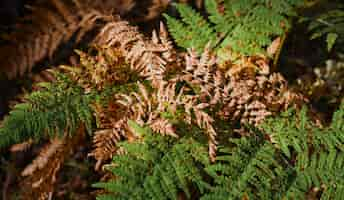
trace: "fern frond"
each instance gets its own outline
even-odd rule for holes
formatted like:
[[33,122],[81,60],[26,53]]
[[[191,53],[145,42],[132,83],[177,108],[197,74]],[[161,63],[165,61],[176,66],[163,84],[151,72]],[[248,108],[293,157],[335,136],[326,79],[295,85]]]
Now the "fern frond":
[[69,138],[66,132],[65,137],[61,138],[55,138],[50,140],[50,142],[43,147],[40,152],[31,164],[30,164],[22,171],[21,175],[25,177],[21,182],[21,184],[23,187],[21,194],[22,198],[29,199],[45,199],[49,196],[51,196],[54,190],[54,186],[57,181],[59,171],[63,166],[64,162],[73,152],[78,145],[82,142],[85,135],[85,130],[83,125],[81,124],[77,129],[72,138]]
[[307,192],[311,190],[321,193],[321,199],[341,199],[344,191],[344,184],[343,179],[344,175],[342,171],[344,167],[343,162],[344,157],[343,152],[339,153],[334,150],[330,150],[327,152],[323,152],[315,153],[309,158],[301,163],[298,163],[297,172],[296,178],[293,183],[288,190],[284,195],[284,197],[289,198],[303,198]]
[[89,31],[96,28],[101,20],[106,21],[108,17],[107,17],[99,11],[93,10],[81,4],[77,1],[73,1],[53,0],[46,4],[39,4],[35,7],[32,8],[32,14],[25,20],[31,23],[18,25],[18,31],[12,33],[9,39],[8,45],[4,46],[0,49],[1,55],[1,67],[0,71],[5,74],[9,79],[13,79],[19,76],[23,76],[26,72],[30,72],[35,65],[47,58],[51,61],[56,50],[62,45],[72,40],[72,37],[75,37],[75,43],[80,42],[84,35]]
[[42,149],[40,153],[31,164],[26,167],[22,172],[21,175],[24,176],[28,176],[33,174],[36,170],[40,170],[46,166],[49,160],[50,159],[63,147],[64,143],[64,141],[60,139],[54,139],[44,148]]
[[[243,55],[249,55],[266,54],[265,48],[271,44],[273,38],[283,35],[291,26],[288,19],[295,14],[294,8],[302,3],[302,0],[284,1],[273,0],[265,1],[248,0],[244,1],[227,0],[218,2],[214,0],[205,0],[205,7],[209,15],[209,22],[201,17],[199,14],[186,5],[177,4],[176,7],[181,16],[181,21],[166,15],[165,15],[171,34],[179,46],[186,48],[195,48],[198,52],[202,50],[208,42],[211,42],[211,47],[216,47],[218,53],[222,54],[230,49]],[[220,7],[224,8],[223,12]]]
[[340,45],[343,44],[344,40],[344,13],[343,9],[344,5],[340,4],[339,4],[336,9],[331,10],[324,12],[321,14],[313,18],[308,18],[304,19],[304,20],[309,22],[308,29],[308,30],[311,34],[310,39],[315,39],[326,36],[327,50],[331,51],[335,44],[337,43],[340,50]]
[[282,196],[288,198],[299,198],[304,197],[310,190],[314,190],[321,194],[321,199],[341,198],[341,193],[343,190],[342,174],[343,164],[343,147],[344,138],[342,134],[344,127],[342,123],[344,118],[342,114],[343,110],[343,103],[340,108],[333,117],[332,123],[329,127],[321,129],[312,124],[307,117],[307,110],[304,109],[297,115],[290,112],[280,118],[268,121],[263,127],[269,135],[270,139],[281,152],[290,159],[295,159],[295,178],[290,186]]
[[229,119],[234,122],[238,120],[242,123],[248,123],[256,126],[263,122],[267,117],[287,109],[290,106],[301,106],[303,102],[307,102],[307,99],[300,94],[291,91],[288,87],[286,82],[280,73],[275,73],[268,75],[263,75],[248,76],[244,78],[239,74],[244,73],[251,73],[252,68],[247,67],[245,68],[239,69],[243,71],[236,72],[231,70],[229,72],[233,72],[234,76],[230,77],[230,81],[226,90],[230,90],[229,95],[223,103],[223,106],[218,114],[225,119]]
[[87,155],[92,156],[97,160],[96,166],[95,164],[95,169],[98,170],[103,162],[112,158],[113,155],[115,155],[118,149],[117,144],[123,138],[127,136],[125,129],[125,126],[121,123],[123,123],[123,121],[119,121],[112,129],[107,129],[99,130],[94,133],[93,140],[93,144],[94,148],[91,153]]
[[159,37],[154,33],[151,40],[145,39],[143,35],[138,32],[137,27],[133,27],[124,21],[117,21],[106,24],[100,32],[94,42],[98,45],[110,47],[119,48],[123,53],[127,62],[130,63],[130,68],[149,80],[153,81],[153,85],[156,85],[159,80],[162,80],[165,72],[167,63],[176,60],[170,59],[176,54],[167,36],[167,34],[162,24],[161,24]]
[[10,151],[13,152],[20,152],[25,151],[31,148],[33,144],[34,143],[32,139],[30,139],[26,141],[18,144],[15,144],[10,147]]
[[316,127],[307,117],[305,108],[299,113],[290,110],[277,117],[268,119],[258,130],[253,128],[249,130],[252,135],[240,138],[226,137],[221,142],[215,164],[207,160],[206,141],[197,136],[196,131],[179,127],[181,131],[187,131],[184,136],[178,139],[154,135],[144,127],[138,127],[145,130],[141,140],[121,143],[118,145],[124,148],[126,153],[114,156],[112,164],[107,167],[117,178],[106,183],[100,183],[93,185],[104,189],[110,194],[103,196],[109,199],[142,199],[147,197],[153,199],[176,199],[180,198],[191,199],[239,199],[243,198],[256,199],[278,199],[291,198],[304,199],[312,192],[323,199],[340,199],[343,191],[343,139],[342,134],[343,126],[343,104],[335,115],[331,126],[324,128]]
[[184,4],[176,4],[176,8],[177,8],[182,18],[183,23],[167,15],[165,15],[169,29],[178,46],[186,48],[194,48],[201,52],[208,43],[211,43],[211,46],[214,46],[216,43],[216,34],[207,21],[198,13],[190,7]]
[[118,176],[118,179],[105,183],[98,183],[93,186],[103,188],[112,193],[112,198],[125,199],[125,198],[138,199],[150,198],[155,199],[177,199],[181,192],[189,198],[196,195],[191,193],[190,184],[196,184],[193,186],[197,188],[201,191],[207,186],[201,184],[203,174],[196,164],[202,165],[207,164],[199,162],[198,155],[207,154],[205,146],[191,139],[184,138],[179,141],[168,139],[170,138],[159,136],[153,136],[147,133],[144,137],[144,142],[126,143],[120,144],[126,149],[126,154],[113,156],[113,166],[109,165],[108,169],[113,173]]
[[232,145],[220,148],[216,163],[205,168],[207,172],[212,178],[214,182],[209,192],[202,196],[201,200],[216,199],[238,199],[242,198],[263,199],[275,199],[275,194],[281,192],[285,187],[286,179],[291,171],[290,166],[282,164],[287,160],[283,159],[277,161],[278,155],[272,145],[264,140],[261,134],[257,132],[257,135],[250,138],[243,137],[239,139],[231,139],[230,141]]
[[72,134],[80,123],[84,123],[88,132],[91,132],[93,118],[90,106],[91,99],[91,95],[85,95],[83,90],[74,84],[66,76],[57,75],[57,82],[40,84],[44,89],[34,92],[28,96],[25,103],[16,105],[14,110],[12,110],[8,116],[4,118],[3,125],[0,129],[0,134],[3,139],[0,141],[0,145],[2,148],[11,144],[25,141],[31,138],[37,140],[48,137],[61,136],[66,132]]
[[77,66],[60,66],[60,68],[64,70],[70,74],[74,80],[88,92],[95,88],[96,90],[101,91],[116,84],[123,84],[127,83],[131,79],[135,79],[135,74],[130,72],[129,66],[125,61],[122,52],[116,49],[112,49],[99,47],[95,47],[94,50],[96,54],[95,56],[91,56],[88,54],[81,51],[76,51],[80,58],[80,64]]

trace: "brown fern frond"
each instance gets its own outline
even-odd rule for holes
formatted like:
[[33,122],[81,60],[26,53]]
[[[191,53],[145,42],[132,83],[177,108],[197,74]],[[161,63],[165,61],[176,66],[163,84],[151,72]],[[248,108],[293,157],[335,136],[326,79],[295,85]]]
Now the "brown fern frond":
[[[169,135],[175,137],[179,137],[172,124],[166,119],[162,118],[161,113],[168,112],[176,115],[178,106],[184,109],[184,113],[180,119],[190,124],[192,123],[205,130],[209,140],[209,151],[210,159],[214,162],[216,151],[216,132],[212,124],[214,119],[204,110],[210,108],[210,104],[206,102],[206,97],[210,98],[215,90],[220,96],[224,86],[222,82],[223,77],[220,72],[216,72],[215,62],[217,60],[211,55],[210,51],[206,50],[203,55],[199,57],[190,51],[189,56],[186,56],[186,68],[181,74],[177,74],[177,77],[169,81],[165,81],[162,79],[156,79],[153,90],[149,92],[145,86],[139,83],[139,92],[133,92],[129,95],[123,94],[117,94],[115,98],[117,104],[120,104],[126,110],[121,119],[129,119],[134,121],[141,125],[149,125],[154,131],[164,135]],[[178,90],[176,86],[178,81],[185,81],[196,86],[205,87],[201,92],[194,95],[187,94],[187,88],[183,87]],[[157,41],[157,36],[153,33],[152,43]],[[125,45],[122,49],[124,51],[132,48]],[[218,97],[216,101],[220,102],[222,97]],[[121,44],[116,41],[117,44],[111,43],[115,46]],[[165,46],[171,45],[168,41]]]
[[[149,90],[139,83],[139,91],[128,94],[117,94],[114,101],[123,107],[121,120],[133,120],[142,125],[150,126],[154,131],[164,135],[178,136],[169,120],[162,117],[161,113],[169,113],[190,124],[194,124],[203,129],[208,138],[209,148],[209,154],[211,161],[215,160],[217,144],[216,139],[217,134],[213,125],[214,117],[220,117],[231,122],[247,123],[257,125],[261,123],[266,117],[285,109],[291,105],[299,104],[305,101],[302,95],[292,92],[287,86],[286,82],[280,74],[270,74],[270,60],[266,57],[258,55],[249,57],[245,56],[237,57],[236,63],[229,63],[223,68],[224,64],[219,64],[218,60],[207,46],[201,56],[191,49],[185,55],[185,61],[178,66],[183,70],[171,73],[166,66],[175,66],[179,56],[174,51],[162,26],[159,36],[154,31],[151,40],[147,39],[137,31],[137,28],[129,26],[127,22],[120,21],[107,24],[97,37],[95,43],[119,50],[125,55],[126,62],[130,63],[131,69],[138,72],[142,77],[151,81],[153,88]],[[218,115],[212,117],[208,112],[216,111]],[[177,109],[183,109],[182,115],[179,111],[177,115]],[[183,86],[177,89],[179,83]]]
[[239,121],[242,123],[248,123],[257,126],[267,117],[284,110],[293,105],[300,105],[307,101],[302,95],[291,91],[288,87],[285,79],[279,73],[267,74],[257,74],[251,71],[249,76],[247,73],[243,73],[245,70],[228,78],[231,80],[228,84],[229,95],[225,99],[223,108],[218,114],[225,119],[228,119],[232,121]]
[[175,129],[171,123],[166,119],[160,118],[157,119],[150,123],[150,127],[154,132],[159,133],[162,135],[167,135],[178,138],[178,134],[177,136]]
[[95,170],[99,170],[102,163],[103,162],[111,159],[113,155],[115,155],[118,149],[116,145],[117,145],[117,143],[123,139],[123,135],[125,135],[125,131],[122,123],[120,122],[117,123],[117,128],[99,130],[94,133],[95,134],[93,138],[93,148],[92,152],[87,155],[94,157],[97,161],[96,165],[95,166]]
[[128,130],[127,123],[128,108],[124,107],[120,104],[116,102],[111,101],[106,107],[98,104],[94,104],[95,113],[99,130],[95,131],[93,138],[93,150],[87,155],[94,157],[97,161],[94,169],[99,170],[102,164],[112,158],[112,156],[116,154],[118,150],[116,144],[120,141],[125,139],[131,141],[135,139],[135,136]]
[[204,109],[208,107],[209,105],[210,104],[202,103],[193,107],[193,112],[194,110],[196,120],[196,124],[201,128],[203,128],[206,132],[208,136],[209,154],[210,160],[213,162],[215,162],[217,146],[216,136],[217,134],[213,126],[214,119],[205,112]]
[[[131,102],[131,104],[128,103],[124,105],[130,107],[131,112],[136,114],[129,117],[142,125],[147,124],[155,131],[163,135],[168,135],[174,137],[179,137],[172,124],[168,120],[161,117],[160,114],[166,112],[173,114],[177,114],[177,107],[183,107],[185,112],[181,119],[188,123],[193,123],[205,130],[209,139],[209,151],[210,159],[214,162],[216,153],[216,132],[212,125],[214,120],[204,110],[210,106],[206,103],[198,103],[200,99],[199,96],[188,95],[184,93],[187,92],[182,87],[178,93],[177,91],[175,82],[168,83],[160,80],[158,89],[149,95],[142,84],[140,86],[140,94],[134,93],[132,95],[135,99],[127,97],[127,102]],[[193,114],[195,115],[195,119],[193,119]]]
[[174,80],[183,81],[187,82],[189,84],[200,88],[198,94],[203,101],[201,102],[208,102],[209,99],[211,99],[210,104],[214,105],[222,101],[223,97],[225,93],[224,90],[225,80],[223,72],[219,70],[219,69],[216,65],[217,60],[214,55],[210,52],[209,45],[207,45],[202,55],[198,56],[197,52],[191,49],[188,50],[188,54],[185,55],[185,68],[182,74],[176,77]]
[[21,182],[23,189],[21,196],[25,199],[30,199],[34,200],[39,199],[48,199],[49,195],[51,199],[54,189],[54,184],[56,183],[58,174],[64,163],[64,162],[74,150],[83,140],[85,133],[84,127],[81,125],[77,132],[73,138],[69,138],[65,137],[52,139],[49,143],[44,146],[37,157],[22,171],[21,175],[25,177]]
[[59,171],[64,160],[64,157],[67,152],[65,152],[66,141],[62,139],[54,139],[42,149],[40,153],[35,160],[22,171],[22,176],[27,176],[23,182],[26,191],[24,191],[23,196],[29,195],[31,196],[27,196],[27,199],[47,199],[48,196],[52,194],[53,190],[53,186],[56,181],[57,176],[57,172]]
[[93,88],[100,90],[104,89],[106,86],[110,86],[116,84],[126,83],[130,78],[134,76],[130,71],[128,66],[125,61],[122,53],[120,50],[116,49],[100,47],[93,47],[97,54],[98,55],[92,56],[80,51],[76,51],[80,57],[80,64],[74,67],[64,65],[59,67],[69,73],[75,81],[87,91],[89,91]]
[[269,59],[263,56],[239,57],[235,63],[231,63],[227,71],[220,67],[223,67],[211,53],[207,46],[201,55],[190,49],[185,56],[185,69],[170,81],[175,82],[182,81],[188,83],[193,89],[196,95],[186,95],[183,99],[183,104],[186,114],[186,121],[190,123],[193,121],[191,113],[195,114],[195,122],[199,127],[204,129],[208,135],[209,149],[209,153],[211,160],[215,160],[216,144],[216,132],[212,125],[213,119],[203,109],[214,110],[220,109],[218,115],[223,119],[244,124],[249,123],[257,126],[267,117],[286,109],[291,106],[300,105],[307,101],[302,95],[294,92],[288,88],[287,83],[281,75],[277,73],[270,74]]
[[[134,121],[141,125],[149,125],[154,131],[163,135],[169,135],[173,137],[178,137],[172,124],[167,120],[160,117],[160,112],[167,109],[163,105],[166,105],[166,95],[160,95],[160,99],[157,98],[156,93],[149,92],[145,86],[139,83],[139,91],[130,93],[129,95],[123,94],[116,94],[113,101],[108,104],[107,107],[95,105],[98,126],[100,130],[95,132],[95,136],[93,138],[93,142],[94,148],[89,155],[94,157],[97,161],[96,168],[98,170],[103,162],[110,159],[117,153],[118,149],[116,145],[119,141],[125,139],[131,141],[139,137],[128,125],[128,121],[129,119]],[[172,102],[175,102],[171,99],[168,99]]]
[[130,63],[131,69],[138,72],[141,76],[147,78],[148,80],[152,80],[154,86],[160,80],[162,80],[165,72],[167,63],[172,61],[171,56],[176,54],[167,36],[166,30],[164,28],[161,24],[161,30],[158,37],[154,32],[151,40],[144,38],[144,36],[138,32],[137,28],[129,25],[128,22],[122,21],[118,21],[109,23],[102,29],[97,37],[94,42],[99,45],[103,46],[104,45],[108,47],[119,48],[122,50],[127,62]]
[[34,65],[46,58],[52,59],[53,55],[60,45],[71,40],[72,36],[76,36],[76,43],[90,30],[97,27],[97,20],[100,19],[104,20],[108,18],[100,12],[86,7],[85,5],[80,7],[81,4],[76,0],[72,1],[54,0],[45,4],[43,3],[31,8],[32,14],[25,19],[26,23],[19,24],[16,31],[10,35],[8,44],[0,48],[1,62],[1,67],[0,71],[6,74],[9,79],[12,79],[18,76],[23,76],[26,72],[31,71]]
[[127,107],[127,117],[137,122],[142,125],[144,125],[147,121],[145,120],[151,121],[155,116],[153,112],[154,107],[153,107],[155,104],[154,99],[149,97],[150,95],[147,90],[143,85],[139,83],[139,92],[133,92],[129,95],[120,94],[116,96],[118,97],[117,103],[121,104],[126,107]]
[[[208,48],[205,48],[203,54],[199,57],[195,51],[189,50],[185,58],[185,71],[174,79],[177,80],[182,80],[199,89],[197,93],[199,101],[204,103],[208,103],[211,110],[215,104],[220,106],[219,116],[226,120],[234,122],[239,122],[243,124],[247,123],[257,125],[261,123],[265,118],[281,111],[292,105],[300,105],[307,100],[300,94],[293,92],[288,88],[287,83],[284,79],[281,74],[270,72],[270,60],[266,57],[261,55],[251,56],[241,56],[237,57],[235,63],[222,63],[219,59],[219,62],[211,56]],[[194,106],[190,103],[189,107]]]
[[37,157],[33,160],[31,164],[26,167],[22,172],[21,175],[23,176],[27,176],[31,175],[36,172],[35,171],[43,169],[48,163],[48,161],[52,159],[53,155],[54,157],[56,153],[61,150],[64,145],[65,142],[63,140],[59,139],[52,139],[49,144],[46,145],[41,151]]

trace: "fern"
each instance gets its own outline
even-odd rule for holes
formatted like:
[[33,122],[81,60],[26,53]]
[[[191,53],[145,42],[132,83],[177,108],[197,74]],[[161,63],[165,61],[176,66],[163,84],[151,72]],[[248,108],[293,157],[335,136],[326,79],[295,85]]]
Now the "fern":
[[177,44],[182,47],[187,48],[193,47],[200,51],[202,51],[206,45],[210,41],[214,46],[215,44],[216,34],[214,29],[210,25],[201,15],[188,6],[183,4],[177,4],[176,6],[182,18],[182,22],[171,17],[167,15],[165,15],[171,33]]
[[344,117],[343,113],[344,109],[344,102],[338,111],[334,115],[332,123],[329,127],[322,129],[315,126],[309,121],[306,115],[306,109],[303,109],[302,112],[296,115],[290,112],[279,118],[267,122],[263,127],[269,134],[275,146],[283,152],[290,160],[295,159],[294,169],[296,174],[295,179],[283,196],[289,198],[303,198],[308,191],[315,187],[322,192],[321,199],[338,199],[342,198],[343,191],[343,161],[344,139],[343,135],[344,125]]
[[108,182],[95,184],[96,187],[105,189],[108,193],[97,199],[175,199],[181,198],[188,199],[240,199],[244,198],[253,199],[305,199],[310,191],[318,191],[317,195],[323,199],[341,199],[343,192],[343,142],[344,102],[334,116],[332,124],[325,128],[316,127],[307,117],[307,110],[303,108],[302,112],[289,111],[276,118],[272,118],[262,125],[260,130],[256,129],[249,130],[255,136],[238,138],[224,137],[221,142],[215,164],[208,161],[205,141],[197,136],[197,129],[177,129],[186,133],[179,139],[163,137],[159,135],[154,135],[149,129],[132,124],[142,133],[142,140],[132,143],[125,142],[120,145],[127,153],[114,156],[113,163],[108,168],[117,178]]
[[[165,14],[170,32],[178,45],[184,48],[190,48],[192,47],[201,52],[209,41],[212,47],[215,47],[219,55],[230,49],[244,55],[249,55],[265,53],[264,48],[271,44],[273,38],[285,34],[291,26],[288,18],[296,15],[294,8],[302,4],[303,0],[291,0],[287,1],[269,0],[262,1],[252,0],[239,1],[235,0],[228,0],[218,3],[214,0],[205,0],[205,8],[209,15],[208,20],[206,20],[195,11],[186,5],[181,4],[177,4],[176,7],[180,14],[182,20],[178,20]],[[224,12],[220,11],[220,6],[224,6]]]
[[312,18],[302,18],[302,22],[303,21],[309,22],[308,29],[311,34],[310,38],[311,40],[316,39],[321,37],[325,37],[326,38],[327,48],[328,51],[331,51],[335,44],[338,44],[338,47],[343,44],[344,40],[344,12],[343,10],[344,6],[343,4],[339,4],[336,9],[329,10],[325,12],[322,12],[318,15]]
[[31,5],[32,13],[25,17],[18,25],[17,30],[9,35],[7,45],[3,45],[0,49],[1,62],[0,72],[4,74],[8,79],[13,79],[24,76],[27,72],[31,72],[35,65],[45,60],[52,62],[56,61],[56,52],[62,47],[66,48],[68,43],[78,44],[84,39],[86,34],[97,29],[102,24],[98,21],[107,21],[105,10],[95,10],[96,4],[101,3],[97,0],[87,4],[82,4],[78,1],[53,0],[48,2],[42,1]]
[[202,165],[209,165],[207,149],[207,145],[198,142],[191,138],[185,137],[179,140],[151,134],[151,131],[144,128],[139,128],[133,121],[128,124],[143,132],[144,137],[142,142],[131,143],[125,142],[121,143],[120,147],[125,149],[125,155],[115,155],[113,159],[113,164],[108,166],[109,170],[119,178],[106,183],[100,183],[94,184],[94,187],[103,188],[114,194],[103,195],[97,198],[100,200],[109,199],[176,199],[181,192],[189,198],[194,195],[190,186],[192,186],[200,192],[204,191],[209,186],[203,183]]
[[89,133],[91,132],[93,118],[91,109],[89,105],[93,95],[85,95],[83,90],[72,82],[65,76],[57,73],[57,81],[52,83],[41,83],[40,86],[44,88],[40,91],[34,92],[27,97],[27,102],[17,105],[4,120],[0,132],[1,139],[0,143],[0,147],[4,147],[11,144],[25,141],[30,138],[33,138],[37,140],[48,137],[61,136],[66,132],[70,134],[74,132],[79,127],[80,123],[84,123]]

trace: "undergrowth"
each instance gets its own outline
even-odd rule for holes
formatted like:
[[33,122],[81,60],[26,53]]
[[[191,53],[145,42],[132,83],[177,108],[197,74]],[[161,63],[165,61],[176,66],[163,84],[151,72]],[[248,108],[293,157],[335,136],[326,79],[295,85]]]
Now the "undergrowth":
[[[38,84],[39,89],[26,96],[3,120],[0,127],[0,148],[10,147],[11,151],[24,151],[40,142],[47,142],[33,161],[21,173],[25,187],[20,197],[33,199],[50,199],[54,194],[58,174],[67,159],[83,142],[91,146],[87,155],[94,160],[95,171],[105,174],[102,180],[93,184],[99,200],[122,199],[283,199],[343,199],[344,195],[344,135],[344,101],[337,109],[330,124],[326,124],[311,106],[305,107],[310,102],[306,95],[292,90],[283,76],[274,68],[286,38],[296,18],[301,18],[300,7],[307,8],[302,0],[279,1],[275,0],[226,0],[222,1],[206,0],[204,4],[206,13],[198,12],[186,4],[174,4],[180,15],[177,19],[166,14],[168,32],[161,22],[159,31],[153,31],[152,36],[148,38],[135,27],[117,17],[109,17],[90,45],[89,52],[77,51],[80,61],[73,66],[62,65],[52,71],[55,80]],[[343,31],[338,25],[342,24],[342,11],[336,10],[321,15],[314,21],[306,19],[313,37],[327,36],[328,51],[341,44]],[[169,39],[169,32],[178,47]]]
[[180,129],[185,135],[179,139],[163,137],[143,127],[136,128],[142,138],[136,142],[123,142],[118,144],[124,153],[114,156],[111,164],[105,168],[115,175],[115,179],[105,183],[98,183],[93,186],[106,189],[109,193],[97,199],[175,199],[181,198],[192,199],[240,199],[244,198],[255,199],[302,199],[315,194],[321,199],[341,199],[344,191],[343,172],[342,173],[344,155],[343,151],[344,109],[344,103],[341,107],[335,114],[331,126],[324,128],[320,128],[313,124],[307,117],[307,108],[299,112],[290,110],[275,118],[270,118],[257,129],[250,128],[250,135],[238,138],[231,133],[225,136],[224,140],[219,142],[219,154],[216,159],[216,163],[210,163],[207,157],[206,143],[197,134],[197,129],[193,131]]

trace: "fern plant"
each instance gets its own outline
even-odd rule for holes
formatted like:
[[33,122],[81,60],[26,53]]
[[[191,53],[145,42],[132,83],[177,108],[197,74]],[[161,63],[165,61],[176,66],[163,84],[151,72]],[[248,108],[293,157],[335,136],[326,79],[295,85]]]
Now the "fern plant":
[[79,127],[81,123],[85,125],[89,133],[91,133],[93,117],[90,105],[92,94],[86,95],[81,87],[76,86],[69,78],[61,74],[56,74],[57,78],[56,82],[48,83],[41,83],[40,85],[43,89],[29,95],[26,99],[26,103],[18,104],[4,120],[0,129],[0,134],[1,138],[0,143],[0,147],[4,147],[15,143],[22,142],[31,138],[38,140],[44,138],[58,136],[63,136],[64,132],[72,133]]
[[252,55],[265,53],[265,47],[271,44],[273,39],[284,34],[289,30],[291,26],[289,18],[296,15],[294,8],[302,4],[303,0],[290,0],[286,1],[272,0],[247,0],[243,1],[235,0],[226,0],[222,1],[206,0],[205,5],[206,10],[209,15],[207,20],[189,6],[181,4],[176,4],[176,7],[180,14],[181,20],[165,15],[170,32],[178,45],[184,48],[196,48],[199,52],[203,50],[207,43],[211,42],[211,47],[214,47],[220,55],[226,52],[230,49],[243,55]]
[[[107,48],[99,48],[100,54],[93,56],[81,55],[81,67],[73,68],[65,67],[73,80],[58,73],[56,82],[42,85],[44,89],[29,96],[28,103],[18,105],[5,119],[0,130],[0,147],[32,138],[38,139],[52,137],[66,133],[71,134],[83,123],[89,132],[94,131],[93,143],[95,148],[89,155],[94,156],[97,161],[96,168],[101,167],[103,163],[112,158],[112,163],[106,167],[115,175],[115,179],[93,185],[106,190],[108,194],[100,195],[98,199],[265,199],[301,198],[313,193],[324,198],[341,198],[342,186],[342,175],[344,103],[340,108],[329,127],[319,128],[307,118],[307,111],[290,110],[261,124],[265,119],[298,102],[304,102],[302,96],[289,90],[282,75],[269,72],[269,64],[265,57],[256,56],[241,58],[242,63],[232,72],[219,69],[217,59],[207,47],[201,56],[191,50],[186,54],[176,52],[162,26],[159,35],[155,34],[149,40],[124,21],[114,21],[105,26],[95,41]],[[294,15],[293,9],[300,1],[232,1],[218,2],[208,0],[205,5],[210,14],[208,22],[187,6],[177,4],[183,18],[182,22],[166,16],[178,42],[185,47],[196,47],[199,51],[208,44],[215,49],[218,56],[229,48],[243,55],[263,53],[273,38],[284,34],[289,26],[288,17]],[[56,151],[49,151],[49,159],[57,161],[59,168],[69,147],[64,149],[58,159],[53,159]],[[57,173],[49,167],[53,173],[45,173],[40,168],[36,171],[44,176],[36,176],[38,183],[43,178]],[[69,143],[70,150],[75,146],[71,138],[64,137],[58,146]],[[264,73],[254,73],[257,67],[265,68]],[[181,31],[186,29],[188,38],[184,38]],[[244,129],[244,123],[249,123],[256,128],[248,126]],[[235,131],[233,125],[243,128]],[[97,129],[92,131],[92,125],[97,125]],[[44,195],[53,191],[50,187]],[[226,11],[221,11],[223,5]],[[227,23],[233,27],[228,28]]]
[[280,117],[270,119],[258,129],[250,129],[252,136],[238,138],[228,135],[223,137],[218,155],[215,163],[208,162],[206,144],[197,134],[198,129],[178,129],[185,132],[183,137],[179,139],[162,137],[151,132],[149,128],[145,128],[134,124],[136,130],[142,133],[142,139],[136,142],[125,142],[120,144],[123,153],[115,156],[112,163],[107,167],[117,178],[108,182],[94,184],[95,187],[105,189],[108,193],[98,197],[98,199],[200,199],[240,199],[244,198],[251,199],[304,199],[313,193],[323,199],[341,199],[343,195],[343,162],[344,154],[343,150],[344,110],[344,103],[335,114],[332,124],[325,128],[316,127],[307,117],[306,108],[299,112],[293,110],[283,113]]
[[334,115],[332,123],[329,127],[322,129],[317,127],[310,122],[306,116],[305,108],[300,114],[296,115],[296,119],[291,119],[296,114],[286,113],[282,117],[269,121],[263,126],[265,131],[268,132],[271,140],[275,145],[288,158],[294,162],[293,164],[296,175],[294,180],[283,196],[284,197],[297,199],[304,197],[305,193],[310,191],[310,189],[321,191],[321,199],[339,199],[343,198],[344,191],[343,172],[344,164],[343,160],[344,140],[343,134],[344,128],[344,102]]
[[308,27],[308,29],[311,34],[310,39],[313,40],[322,37],[326,38],[327,48],[328,51],[331,51],[335,44],[338,44],[338,49],[342,50],[344,49],[340,49],[340,45],[342,45],[344,41],[344,9],[343,11],[344,5],[342,4],[338,4],[338,8],[327,11],[320,14],[312,18],[303,18],[302,21],[304,21],[309,22]]
[[181,196],[185,196],[189,199],[198,195],[211,186],[203,181],[205,175],[204,167],[210,164],[208,157],[207,144],[196,140],[190,137],[185,137],[178,139],[171,137],[165,137],[158,134],[153,134],[149,128],[141,127],[132,121],[128,124],[138,132],[142,133],[143,140],[135,143],[124,142],[119,144],[125,153],[114,156],[113,160],[113,164],[106,166],[117,178],[107,183],[95,183],[94,187],[107,189],[111,194],[102,195],[97,198],[102,200],[109,199],[177,199]]

